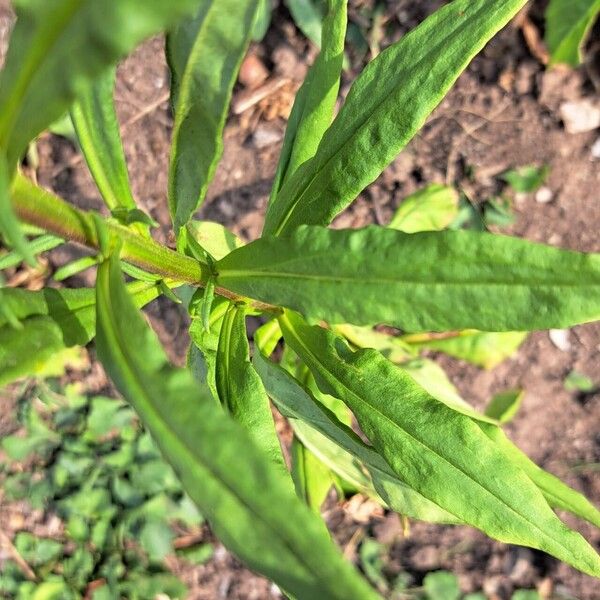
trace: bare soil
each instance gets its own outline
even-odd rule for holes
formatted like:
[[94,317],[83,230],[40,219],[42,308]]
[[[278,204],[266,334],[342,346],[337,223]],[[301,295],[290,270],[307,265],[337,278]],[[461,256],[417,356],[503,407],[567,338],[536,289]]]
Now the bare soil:
[[[515,223],[505,232],[567,248],[600,252],[598,229],[600,222],[600,161],[590,151],[600,132],[568,134],[559,113],[563,101],[598,96],[598,68],[593,61],[576,71],[546,70],[523,39],[522,29],[513,24],[504,30],[471,65],[419,135],[375,183],[336,222],[335,227],[359,227],[373,222],[384,224],[404,197],[428,182],[445,182],[459,186],[477,204],[506,190],[497,177],[509,168],[532,164],[549,164],[552,201],[540,204],[532,194],[514,198]],[[521,411],[507,430],[516,443],[543,467],[555,473],[600,505],[600,392],[584,394],[566,391],[562,381],[573,369],[600,382],[600,324],[591,324],[568,331],[568,345],[558,349],[545,331],[532,334],[516,355],[490,372],[444,357],[438,357],[464,396],[481,408],[494,393],[519,386],[527,392]],[[365,520],[353,504],[340,506],[328,503],[326,518],[347,555],[356,560],[356,546],[364,536],[372,536],[388,547],[385,571],[391,580],[399,572],[408,572],[417,586],[428,571],[448,568],[459,575],[463,592],[484,590],[489,598],[509,599],[513,589],[538,587],[545,597],[557,593],[585,600],[600,599],[596,581],[536,551],[496,543],[467,527],[444,527],[413,523],[406,538],[397,516],[370,511]],[[163,57],[163,41],[157,37],[142,46],[120,66],[116,97],[135,196],[161,225],[157,236],[169,243],[166,180],[171,124],[168,102],[168,73]],[[224,157],[199,216],[221,222],[247,240],[258,237],[289,108],[289,96],[282,93],[269,98],[256,116],[231,116],[226,129]],[[213,560],[202,566],[187,569],[174,561],[173,567],[191,587],[190,597],[196,600],[281,598],[277,588],[244,568],[220,546]],[[75,147],[69,141],[45,133],[39,140],[38,182],[82,207],[103,210],[98,193]],[[268,38],[251,49],[273,75],[299,83],[315,53],[293,26],[285,9],[278,7]],[[174,362],[182,363],[187,345],[184,318],[178,308],[162,300],[150,309],[151,319]],[[387,1],[387,9],[394,27],[384,44],[394,40],[442,2],[407,2]],[[11,430],[12,393],[0,393],[0,434]],[[600,531],[566,516],[567,523],[581,532],[600,549]],[[49,269],[58,267],[82,250],[71,248],[51,252]],[[10,18],[0,0],[0,41],[5,42]],[[530,13],[534,27],[541,31],[543,2],[535,4]],[[93,282],[93,272],[69,282],[69,286]],[[351,2],[354,13],[366,2]],[[353,75],[346,74],[345,92]],[[246,92],[239,84],[236,97]],[[597,45],[591,41],[592,60]]]

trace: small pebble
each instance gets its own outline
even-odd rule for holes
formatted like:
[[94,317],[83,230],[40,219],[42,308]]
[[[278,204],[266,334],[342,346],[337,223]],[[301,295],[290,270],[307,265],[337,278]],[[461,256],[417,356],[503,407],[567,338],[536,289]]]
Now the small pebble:
[[554,346],[563,352],[567,352],[571,350],[570,334],[569,330],[555,329],[550,329],[549,332],[549,337]]
[[553,191],[549,188],[543,185],[536,193],[535,198],[536,202],[542,204],[546,204],[550,202],[554,199],[554,195]]
[[254,54],[248,54],[242,63],[239,74],[239,80],[242,85],[249,89],[254,89],[260,86],[269,77],[269,72],[261,60]]
[[262,149],[279,142],[283,137],[283,133],[280,127],[270,124],[260,124],[252,136],[252,142],[255,148]]
[[560,114],[567,131],[572,134],[582,133],[592,131],[600,126],[600,106],[589,98],[585,98],[577,101],[571,101],[562,103],[560,107]]
[[593,158],[596,159],[600,159],[600,136],[594,143],[591,148],[591,153]]

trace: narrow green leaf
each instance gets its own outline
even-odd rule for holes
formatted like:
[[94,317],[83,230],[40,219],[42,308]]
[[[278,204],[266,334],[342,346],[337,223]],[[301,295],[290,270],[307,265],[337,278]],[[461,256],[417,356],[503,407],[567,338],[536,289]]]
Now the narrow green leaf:
[[222,134],[227,115],[232,91],[240,65],[249,43],[258,9],[258,0],[200,0],[195,3],[200,6],[194,18],[181,23],[167,38],[167,57],[172,76],[172,101],[174,120],[169,176],[169,205],[176,234],[187,223],[204,199],[208,185],[212,179],[222,152]]
[[591,575],[600,575],[600,558],[592,547],[577,533],[568,529],[553,513],[542,494],[521,468],[484,433],[477,422],[451,409],[428,394],[409,377],[376,352],[369,350],[352,352],[342,339],[319,327],[309,327],[297,314],[286,312],[279,320],[286,340],[311,369],[323,391],[333,394],[345,401],[352,410],[362,430],[392,468],[408,485],[467,523],[504,542],[529,546],[546,552]]
[[407,233],[414,233],[424,231],[436,231],[445,229],[452,223],[459,213],[459,194],[453,187],[436,184],[431,184],[404,199],[391,220],[388,227]]
[[135,209],[136,205],[130,188],[127,168],[113,98],[116,71],[116,67],[111,67],[90,83],[79,96],[71,108],[71,117],[77,133],[79,143],[91,173],[109,210],[118,208]]
[[252,40],[256,42],[262,41],[268,30],[271,23],[272,15],[272,7],[271,0],[259,0],[257,17],[252,32]]
[[[16,289],[2,289],[2,302],[21,323],[21,328],[15,329],[7,320],[4,314],[0,310],[0,387],[24,376],[45,373],[58,354],[71,347],[86,345],[95,335],[95,296],[93,290],[84,289],[76,290],[46,288],[38,292]],[[157,287],[153,285],[135,283],[129,287],[138,306],[148,303],[159,295]],[[66,353],[63,358],[73,358]]]
[[374,227],[357,230],[331,230],[313,226],[300,228],[285,238],[262,238],[235,251],[217,263],[217,285],[249,297],[297,310],[309,318],[324,319],[331,323],[351,323],[357,325],[384,323],[409,331],[443,331],[470,328],[495,331],[505,331],[562,328],[597,319],[600,315],[600,255],[577,253],[504,236],[464,231],[451,231],[410,234]]
[[527,332],[505,332],[495,333],[472,330],[464,330],[457,332],[449,332],[440,335],[420,334],[407,335],[402,337],[403,341],[414,348],[436,350],[485,368],[492,369],[515,353],[527,336]]
[[4,67],[0,75],[0,153],[6,157],[6,165],[0,157],[0,229],[15,249],[23,255],[30,264],[36,264],[28,250],[9,201],[8,180],[31,140],[48,126],[61,117],[95,77],[99,76],[144,39],[176,23],[183,17],[192,12],[199,0],[173,0],[167,3],[162,0],[107,0],[100,2],[93,0],[27,0],[14,3],[17,21],[12,33]]
[[11,36],[9,49],[4,68],[0,77],[0,147],[6,149],[10,168],[15,165],[31,139],[66,112],[72,103],[86,88],[90,81],[99,76],[144,39],[174,24],[191,13],[198,4],[198,0],[176,0],[166,3],[161,0],[110,0],[100,3],[94,0],[59,0],[49,3],[44,0],[28,0],[15,3],[17,22]]
[[510,390],[494,395],[492,399],[486,408],[485,414],[503,424],[510,422],[514,417],[518,411],[522,402],[524,395],[523,390]]
[[[59,237],[49,234],[39,236],[35,239],[31,240],[28,244],[29,249],[34,256],[53,249],[64,243],[63,239]],[[24,260],[20,253],[13,251],[0,256],[0,270],[5,269],[19,265]]]
[[580,64],[583,59],[582,55],[583,45],[600,11],[600,0],[551,0],[546,13],[546,33],[545,38],[551,57],[551,64],[563,63],[574,67]]
[[555,476],[542,469],[532,461],[516,446],[511,442],[503,431],[498,427],[491,426],[485,423],[480,423],[483,432],[515,463],[519,466],[538,487],[542,492],[552,507],[565,510],[589,522],[597,527],[600,527],[600,511],[582,494],[571,488]]
[[244,308],[230,305],[224,317],[219,336],[215,372],[216,386],[220,401],[232,416],[237,421],[248,431],[255,442],[276,465],[287,473],[275,427],[269,401],[261,380],[251,363],[245,323]]
[[315,455],[335,472],[365,493],[398,512],[409,517],[430,522],[455,523],[459,520],[408,486],[394,473],[386,462],[374,449],[363,442],[349,426],[341,422],[334,413],[312,397],[310,393],[285,370],[258,353],[254,357],[253,362],[270,396],[284,416],[289,419],[297,436]]
[[[270,203],[274,202],[283,183],[292,176],[299,166],[314,156],[323,135],[331,123],[337,98],[343,61],[344,45],[347,20],[347,0],[329,0],[327,13],[323,22],[323,42],[321,51],[297,94],[288,123],[270,198]],[[268,209],[266,223],[270,222]],[[322,22],[319,18],[318,25],[320,30]],[[264,232],[268,232],[267,225]]]
[[260,352],[269,357],[275,349],[282,336],[277,319],[272,319],[259,327],[255,332],[253,338],[254,343]]
[[387,359],[396,364],[404,363],[416,357],[416,353],[412,347],[402,341],[400,337],[384,333],[365,327],[357,327],[350,324],[334,325],[333,330],[344,337],[354,346],[358,348],[372,348],[377,350],[383,354]]
[[291,452],[292,467],[291,471],[297,495],[315,512],[319,515],[321,507],[327,496],[333,484],[333,477],[329,468],[322,462],[295,436],[292,441]]
[[[135,309],[125,290],[117,258],[113,257],[99,267],[97,285],[97,343],[99,356],[113,381],[134,408],[181,479],[182,484],[223,543],[253,569],[271,578],[287,592],[301,599],[319,598],[345,600],[349,598],[375,598],[379,597],[358,576],[331,543],[318,518],[296,498],[281,472],[272,465],[241,426],[237,424],[212,401],[207,387],[197,384],[188,371],[174,368],[169,364],[155,336]],[[269,489],[269,495],[256,493],[262,489]]]
[[380,54],[366,67],[355,81],[340,112],[326,133],[315,156],[304,164],[283,186],[269,216],[265,231],[276,234],[292,231],[302,224],[327,224],[369,185],[408,143],[472,59],[493,35],[498,31],[526,4],[526,0],[455,0],[436,12],[415,29]]

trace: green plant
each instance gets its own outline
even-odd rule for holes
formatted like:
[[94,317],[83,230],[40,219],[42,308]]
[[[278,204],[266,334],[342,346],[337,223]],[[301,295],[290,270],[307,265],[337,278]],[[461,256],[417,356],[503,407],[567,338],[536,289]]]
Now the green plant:
[[[202,519],[168,464],[164,461],[149,434],[140,427],[133,411],[123,402],[99,396],[81,396],[68,389],[63,393],[54,392],[44,383],[24,396],[20,403],[19,420],[26,433],[4,437],[2,447],[13,462],[6,464],[1,479],[7,499],[25,499],[35,508],[52,510],[64,521],[64,532],[58,540],[43,538],[24,531],[17,534],[14,541],[16,549],[37,576],[37,581],[28,580],[15,562],[5,565],[0,580],[0,596],[15,598],[46,597],[40,592],[50,585],[57,590],[55,597],[63,599],[89,597],[96,599],[125,597],[151,600],[160,592],[173,598],[185,596],[186,587],[163,567],[163,559],[167,553],[174,553],[172,541],[176,534],[171,524],[177,522],[186,527],[198,527]],[[192,552],[211,550],[207,545],[186,549],[186,557]],[[23,469],[23,461],[31,466]]]
[[546,32],[545,39],[550,55],[550,64],[565,64],[573,67],[579,65],[583,59],[584,45],[593,26],[600,12],[600,2],[596,0],[550,0],[546,13]]
[[[287,129],[261,238],[245,246],[221,227],[192,220],[221,155],[221,135],[236,74],[258,14],[257,0],[122,0],[107,2],[22,0],[15,4],[18,17],[0,84],[0,228],[17,253],[33,263],[36,240],[27,242],[18,220],[94,250],[98,266],[95,290],[47,288],[38,293],[2,288],[0,324],[0,381],[5,383],[31,372],[63,347],[86,344],[95,337],[98,355],[111,379],[137,413],[190,495],[223,543],[252,568],[270,578],[295,598],[376,598],[376,594],[334,547],[320,518],[297,497],[277,440],[269,397],[292,426],[301,445],[295,479],[301,498],[318,507],[322,487],[305,488],[308,451],[334,474],[339,488],[359,490],[409,518],[475,526],[496,539],[540,549],[587,573],[600,576],[600,558],[582,536],[566,527],[551,509],[559,507],[600,526],[600,512],[581,495],[535,465],[509,441],[494,418],[476,412],[439,375],[422,377],[427,362],[415,366],[409,343],[370,327],[383,323],[411,334],[465,330],[503,334],[584,323],[600,316],[600,257],[562,250],[504,236],[465,231],[406,232],[380,227],[338,231],[327,227],[408,143],[466,66],[488,40],[522,8],[526,0],[454,0],[374,59],[355,81],[339,114],[332,121],[342,65],[346,20],[345,0],[330,0],[323,26],[322,50],[298,94]],[[111,96],[114,63],[141,39],[168,28],[167,55],[172,74],[173,140],[169,178],[169,202],[178,251],[159,245],[149,236],[150,221],[132,202]],[[15,168],[30,140],[70,107],[83,153],[111,212],[109,220],[76,209],[22,177]],[[138,309],[161,294],[174,299],[174,289],[191,314],[189,369],[173,368]],[[246,315],[261,315],[264,321],[251,354],[245,326]],[[269,359],[282,337],[285,343],[280,365]],[[354,417],[370,444],[350,427]],[[135,281],[124,285],[123,270]]]

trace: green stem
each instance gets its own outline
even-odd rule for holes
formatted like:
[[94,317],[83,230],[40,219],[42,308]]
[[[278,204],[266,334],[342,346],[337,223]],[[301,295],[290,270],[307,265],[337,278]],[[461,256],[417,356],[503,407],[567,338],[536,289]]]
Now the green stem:
[[[65,239],[97,250],[99,245],[93,213],[85,212],[73,207],[57,196],[37,186],[21,174],[17,172],[11,190],[11,199],[16,215],[23,221],[41,228]],[[167,278],[200,287],[204,287],[212,274],[209,265],[174,251],[115,222],[105,221],[109,233],[119,236],[123,243],[121,253],[122,260],[154,274]],[[236,302],[248,303],[247,299],[223,288],[216,288],[215,292]],[[262,311],[279,312],[278,307],[251,301],[251,306]]]

